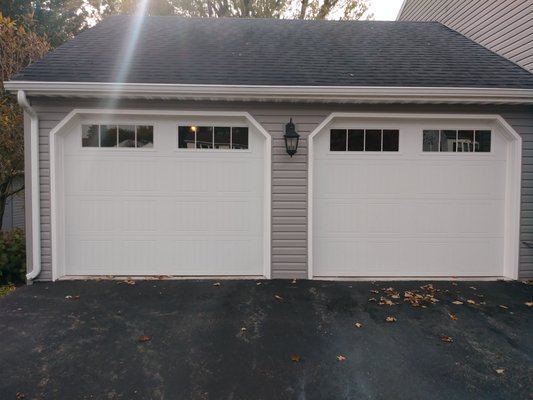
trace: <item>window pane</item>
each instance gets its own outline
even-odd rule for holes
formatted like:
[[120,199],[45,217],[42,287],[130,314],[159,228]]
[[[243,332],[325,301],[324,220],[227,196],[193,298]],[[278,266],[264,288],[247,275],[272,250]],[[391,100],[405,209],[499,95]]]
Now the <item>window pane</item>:
[[118,127],[119,141],[119,147],[135,147],[135,126],[125,125],[119,125]]
[[178,148],[195,148],[195,134],[198,127],[192,126],[179,126],[178,131]]
[[214,130],[214,135],[215,148],[218,149],[229,149],[230,147],[230,127],[215,127]]
[[456,151],[456,137],[457,131],[453,130],[442,130],[441,133],[441,140],[440,151],[443,152],[452,152]]
[[100,128],[100,141],[101,147],[117,147],[117,126],[115,125],[101,125]]
[[459,130],[458,132],[458,136],[457,140],[456,149],[457,152],[473,152],[474,150],[474,131],[466,130]]
[[491,150],[491,131],[487,130],[485,131],[475,131],[475,151],[478,152],[490,152]]
[[397,152],[399,148],[399,131],[397,130],[383,130],[383,151],[393,151]]
[[366,130],[365,151],[381,151],[381,130]]
[[136,127],[137,135],[137,147],[140,148],[152,148],[153,146],[154,141],[153,134],[153,126],[138,126]]
[[246,127],[233,127],[232,130],[232,149],[248,149],[248,128]]
[[348,151],[363,151],[364,149],[364,130],[360,129],[356,129],[358,130],[348,130]]
[[347,135],[347,131],[345,130],[337,129],[334,129],[330,130],[330,151],[346,151],[347,147],[346,145]]
[[426,152],[435,152],[439,151],[439,131],[437,130],[424,130],[423,133],[423,151]]
[[82,125],[82,147],[99,147],[99,125]]
[[211,127],[199,127],[197,128],[196,137],[196,148],[209,149],[213,148],[213,128]]

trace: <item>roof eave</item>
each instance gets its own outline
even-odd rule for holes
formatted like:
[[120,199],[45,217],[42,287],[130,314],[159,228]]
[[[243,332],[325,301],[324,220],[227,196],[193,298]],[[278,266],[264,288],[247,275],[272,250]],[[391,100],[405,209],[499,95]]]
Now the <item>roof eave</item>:
[[9,81],[4,84],[6,89],[13,92],[21,90],[30,96],[91,98],[160,99],[227,101],[264,101],[287,102],[360,103],[430,103],[495,104],[533,104],[533,89],[493,88],[437,87],[385,87],[351,86],[277,86],[255,85],[206,85],[129,83],[122,84],[110,83],[18,81]]

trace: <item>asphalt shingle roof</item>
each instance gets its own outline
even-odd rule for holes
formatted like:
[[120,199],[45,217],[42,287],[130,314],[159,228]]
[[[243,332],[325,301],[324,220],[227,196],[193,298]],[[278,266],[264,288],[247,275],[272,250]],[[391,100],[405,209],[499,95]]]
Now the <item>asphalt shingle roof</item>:
[[[110,82],[188,84],[331,86],[348,86],[533,88],[533,74],[436,22],[313,21],[252,19],[212,19],[169,17],[145,17],[139,26],[140,18],[119,16],[109,18],[53,51],[15,76],[11,80],[70,82]],[[128,48],[133,50],[128,58]]]

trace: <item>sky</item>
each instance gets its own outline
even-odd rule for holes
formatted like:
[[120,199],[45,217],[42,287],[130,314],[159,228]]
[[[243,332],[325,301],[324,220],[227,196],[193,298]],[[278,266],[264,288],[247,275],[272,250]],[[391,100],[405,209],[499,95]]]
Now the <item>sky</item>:
[[378,21],[381,20],[395,20],[402,4],[404,0],[369,0],[370,8],[374,15],[374,20]]

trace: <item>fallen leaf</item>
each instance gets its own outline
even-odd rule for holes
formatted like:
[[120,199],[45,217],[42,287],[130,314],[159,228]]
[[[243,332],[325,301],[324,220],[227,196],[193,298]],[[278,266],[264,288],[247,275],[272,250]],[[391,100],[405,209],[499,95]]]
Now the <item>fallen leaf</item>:
[[478,289],[476,287],[472,286],[468,287],[472,290],[476,291]]
[[440,338],[441,341],[449,343],[453,342],[453,338],[450,336],[444,335],[443,334]]
[[247,330],[247,328],[243,327],[241,327],[241,331],[243,331],[243,332]]
[[499,369],[495,369],[495,372],[499,375],[503,375],[505,371],[505,369],[501,368]]
[[458,319],[457,315],[449,313],[448,316],[449,314],[450,319],[451,319],[455,321],[459,320]]
[[25,398],[25,394],[21,392],[17,392],[16,395],[16,400],[24,400]]
[[387,316],[385,319],[386,322],[396,322],[397,320],[398,319],[392,316]]
[[529,307],[532,307],[533,306],[533,302],[526,302],[525,305]]
[[277,295],[274,295],[275,298],[279,300],[284,300],[282,297],[276,294]]
[[142,335],[138,337],[138,342],[147,342],[151,340],[152,339],[148,336],[146,335]]
[[453,301],[452,304],[459,305],[463,305],[464,303],[460,301],[456,300],[457,301]]
[[469,299],[468,298],[467,303],[475,305],[477,303],[473,300]]
[[123,282],[129,285],[134,285],[137,283],[133,280],[129,279],[130,280],[126,280]]
[[258,286],[262,285],[262,282],[258,282],[257,281],[256,286]]
[[211,286],[217,287],[221,286],[221,283],[220,282],[216,282]]
[[376,298],[369,298],[369,300],[367,301],[372,302],[376,302],[377,301]]
[[342,362],[346,360],[347,358],[345,356],[341,355],[337,355],[336,357],[337,361]]
[[499,305],[500,308],[504,309],[508,309],[508,307],[504,305]]
[[300,362],[301,358],[300,355],[296,354],[292,354],[290,358],[293,363],[297,363]]
[[73,296],[71,295],[67,295],[66,294],[65,299],[73,299]]
[[377,290],[370,290],[370,293],[377,294],[379,294],[379,291]]
[[358,328],[361,328],[363,325],[361,323],[357,322],[356,324],[355,322],[355,326]]
[[294,284],[298,283],[297,282],[296,278],[295,280],[294,278],[291,283]]

